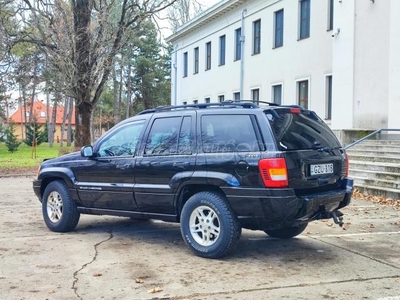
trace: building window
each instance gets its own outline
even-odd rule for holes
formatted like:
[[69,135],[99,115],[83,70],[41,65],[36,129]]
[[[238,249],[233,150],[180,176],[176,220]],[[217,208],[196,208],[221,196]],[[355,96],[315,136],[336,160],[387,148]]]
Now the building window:
[[206,70],[212,69],[211,68],[211,42],[207,42],[209,43],[206,43]]
[[299,81],[298,84],[298,105],[306,109],[308,109],[309,93],[309,84],[308,80],[304,80],[306,81]]
[[187,77],[188,75],[188,54],[186,51],[183,55],[183,67],[184,65],[183,72],[183,77]]
[[193,104],[198,104],[198,100],[193,100]]
[[29,112],[26,112],[25,115],[27,117],[29,117],[30,113],[29,115]]
[[334,0],[328,0],[328,27],[327,29],[328,31],[333,30],[333,26],[334,10]]
[[219,95],[218,98],[219,103],[220,102],[224,102],[225,100],[225,99],[224,95]]
[[272,86],[272,99],[273,103],[280,104],[278,105],[282,104],[282,85],[280,84],[278,85],[276,85]]
[[326,76],[326,106],[325,119],[330,120],[331,120],[332,114],[332,76],[330,75],[331,76]]
[[210,97],[206,97],[205,99],[205,103],[210,103]]
[[259,89],[252,89],[251,91],[252,99],[253,103],[259,104],[259,99],[260,101],[259,96],[260,92]]
[[259,54],[261,49],[261,20],[258,20],[253,22],[253,54]]
[[240,60],[241,58],[241,28],[239,28],[235,30],[235,60]]
[[40,116],[41,118],[45,118],[46,114],[45,112],[40,112]]
[[240,101],[240,92],[237,92],[233,93],[234,102],[235,101]]
[[310,34],[310,0],[300,0],[299,4],[300,8],[300,26],[299,39],[309,38]]
[[199,49],[197,46],[194,50],[194,74],[197,74],[199,71]]
[[225,65],[226,47],[226,36],[224,35],[222,36],[220,36],[219,41],[220,42],[219,47],[220,45],[219,52],[219,65]]
[[283,40],[284,20],[284,11],[283,9],[274,13],[274,48],[280,47],[283,46]]

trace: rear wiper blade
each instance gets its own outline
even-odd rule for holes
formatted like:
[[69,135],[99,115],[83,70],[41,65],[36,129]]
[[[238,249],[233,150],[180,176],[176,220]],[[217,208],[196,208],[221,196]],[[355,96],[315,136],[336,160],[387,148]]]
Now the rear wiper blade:
[[339,149],[341,148],[338,146],[334,146],[336,147],[324,147],[318,148],[318,151],[321,152],[328,152],[328,153],[334,150]]

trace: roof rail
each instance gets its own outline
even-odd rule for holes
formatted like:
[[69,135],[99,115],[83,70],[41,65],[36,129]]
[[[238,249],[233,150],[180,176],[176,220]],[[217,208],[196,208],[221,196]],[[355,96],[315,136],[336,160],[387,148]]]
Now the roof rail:
[[139,113],[139,115],[158,112],[174,110],[179,109],[203,109],[213,107],[228,107],[255,108],[259,108],[258,104],[267,104],[270,106],[279,106],[279,104],[269,102],[249,100],[244,100],[236,101],[230,100],[226,100],[222,102],[210,103],[190,104],[182,105],[160,106],[156,108],[152,109],[148,109],[143,111]]

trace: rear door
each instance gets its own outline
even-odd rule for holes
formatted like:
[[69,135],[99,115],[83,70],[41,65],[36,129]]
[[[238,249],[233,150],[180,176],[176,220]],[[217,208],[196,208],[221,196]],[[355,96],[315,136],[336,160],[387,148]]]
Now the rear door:
[[184,181],[190,179],[194,171],[196,161],[195,142],[195,133],[196,111],[188,111],[168,112],[167,114],[159,113],[155,114],[150,123],[150,125],[145,137],[145,142],[141,148],[141,155],[136,158],[135,175],[136,180],[135,189],[135,195],[137,203],[141,211],[150,213],[171,214],[175,212],[174,202],[178,188]]
[[345,153],[336,137],[327,125],[317,116],[315,112],[292,107],[279,107],[266,110],[265,114],[270,124],[275,137],[278,149],[282,152],[286,160],[289,176],[289,187],[295,188],[297,193],[308,193],[319,190],[327,190],[334,187],[340,183],[340,179],[345,176],[346,168]]
[[259,184],[258,167],[258,162],[261,157],[261,149],[265,151],[255,112],[248,109],[243,110],[239,113],[231,109],[210,113],[206,111],[201,112],[200,122],[198,130],[201,134],[201,147],[199,153],[198,161],[204,160],[204,165],[198,164],[197,170],[202,170],[207,171],[207,177],[210,183],[219,186],[227,183],[233,186],[239,185],[244,186],[255,186]]

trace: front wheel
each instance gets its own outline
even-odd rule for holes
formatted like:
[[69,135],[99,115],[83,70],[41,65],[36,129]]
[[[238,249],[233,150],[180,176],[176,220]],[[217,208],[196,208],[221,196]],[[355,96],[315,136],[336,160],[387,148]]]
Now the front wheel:
[[42,211],[44,220],[46,224],[49,229],[55,232],[65,232],[72,231],[77,225],[79,221],[80,215],[76,203],[72,198],[70,194],[67,186],[64,181],[52,181],[46,188],[43,195],[42,200]]
[[221,194],[212,192],[199,192],[191,197],[185,204],[182,210],[181,217],[181,233],[186,244],[192,252],[201,257],[210,258],[219,258],[225,255],[236,246],[241,234],[241,227],[237,218],[226,202],[225,198]]
[[306,228],[308,224],[309,223],[305,223],[300,225],[287,228],[278,229],[272,230],[264,230],[269,236],[282,239],[289,239],[298,235],[302,233]]

